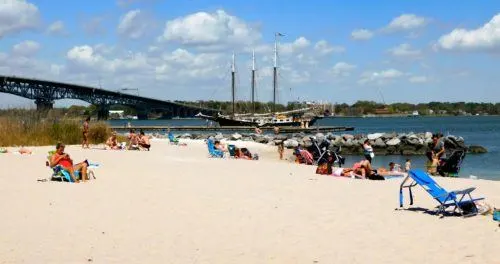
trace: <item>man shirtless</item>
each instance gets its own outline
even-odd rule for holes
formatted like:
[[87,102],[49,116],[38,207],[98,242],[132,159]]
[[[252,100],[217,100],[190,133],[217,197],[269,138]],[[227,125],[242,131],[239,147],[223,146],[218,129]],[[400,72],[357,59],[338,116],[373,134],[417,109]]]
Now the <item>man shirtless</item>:
[[90,117],[87,117],[84,122],[83,125],[83,135],[82,148],[90,148],[89,145],[88,137],[89,131],[89,127]]
[[150,141],[148,135],[147,137],[143,131],[140,131],[139,138],[138,137],[139,143],[138,141],[139,146],[141,149],[145,149],[149,151],[151,146]]
[[138,146],[139,142],[139,139],[134,129],[131,129],[128,137],[129,141],[129,144],[127,149],[130,150],[132,149],[136,150],[140,147]]
[[113,132],[111,136],[106,142],[107,149],[117,150],[121,148],[118,145],[116,132]]
[[75,176],[75,171],[80,171],[81,179],[84,181],[88,180],[87,172],[88,162],[86,161],[77,164],[73,164],[73,161],[68,154],[64,152],[66,146],[62,143],[58,143],[56,146],[56,152],[52,156],[50,162],[50,167],[52,168],[58,165],[69,172],[72,180],[76,183],[80,182]]

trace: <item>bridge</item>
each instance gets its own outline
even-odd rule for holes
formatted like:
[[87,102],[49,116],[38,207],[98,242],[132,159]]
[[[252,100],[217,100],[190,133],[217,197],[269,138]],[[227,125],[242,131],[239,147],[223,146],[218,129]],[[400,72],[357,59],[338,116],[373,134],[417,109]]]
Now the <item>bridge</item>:
[[214,115],[219,110],[198,107],[175,102],[155,99],[127,94],[91,87],[72,84],[41,80],[10,76],[4,76],[0,75],[0,92],[11,94],[34,100],[38,110],[45,110],[52,109],[55,100],[64,99],[76,99],[84,101],[94,105],[98,107],[98,119],[108,119],[110,106],[117,105],[124,105],[136,109],[139,119],[147,119],[148,113],[153,111],[163,113],[163,117],[172,117],[176,116],[183,117],[192,117],[200,112],[207,115]]

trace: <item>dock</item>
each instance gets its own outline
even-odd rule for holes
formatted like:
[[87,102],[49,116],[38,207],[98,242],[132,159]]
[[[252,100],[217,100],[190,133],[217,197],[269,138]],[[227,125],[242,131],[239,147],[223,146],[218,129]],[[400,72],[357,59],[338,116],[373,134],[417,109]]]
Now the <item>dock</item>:
[[[248,132],[252,133],[255,131],[255,127],[235,126],[218,127],[214,126],[111,126],[112,129],[119,132],[127,131],[131,129],[138,131],[142,130],[146,132],[151,132],[166,131],[168,128],[172,131],[185,131],[208,132]],[[336,132],[353,131],[355,127],[331,126],[316,126],[307,128],[295,127],[280,127],[280,133],[298,133],[302,132],[307,133],[316,133],[320,132],[325,133],[332,132]],[[261,127],[260,129],[265,132],[268,131],[273,131],[274,127]]]

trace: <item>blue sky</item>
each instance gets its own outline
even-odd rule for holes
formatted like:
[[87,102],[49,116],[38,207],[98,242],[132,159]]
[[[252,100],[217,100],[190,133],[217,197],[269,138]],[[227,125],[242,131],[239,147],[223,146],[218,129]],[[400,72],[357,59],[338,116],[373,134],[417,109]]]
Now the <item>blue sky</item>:
[[[272,99],[271,87],[272,45],[275,31],[286,34],[280,41],[280,102],[297,99],[352,103],[358,100],[382,101],[379,90],[387,102],[470,101],[498,102],[500,97],[497,84],[500,80],[496,70],[500,52],[500,1],[433,1],[429,0],[411,1],[314,1],[283,1],[123,0],[79,1],[41,0],[7,0],[0,3],[0,74],[31,77],[96,86],[100,84],[104,89],[139,88],[142,95],[167,100],[181,99],[186,100],[209,99],[230,100],[229,76],[231,53],[235,51],[237,59],[237,98],[243,100],[249,99],[249,76],[251,52],[255,48],[258,68],[258,99],[264,101]],[[0,107],[33,105],[30,101],[9,95],[0,94]]]

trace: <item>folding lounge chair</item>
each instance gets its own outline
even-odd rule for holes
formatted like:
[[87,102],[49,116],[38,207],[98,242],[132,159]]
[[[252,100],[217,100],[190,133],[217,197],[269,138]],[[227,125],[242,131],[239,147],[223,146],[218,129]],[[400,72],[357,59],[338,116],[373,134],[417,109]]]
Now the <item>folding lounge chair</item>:
[[228,151],[231,158],[235,158],[236,153],[236,149],[235,145],[228,145]]
[[224,153],[222,151],[215,148],[214,143],[211,139],[207,140],[207,144],[210,157],[224,158]]
[[[439,202],[438,214],[445,215],[447,207],[453,206],[452,214],[458,211],[463,216],[472,216],[478,214],[478,209],[474,202],[485,198],[472,198],[471,192],[475,190],[475,187],[449,192],[440,186],[425,172],[417,169],[418,170],[410,170],[407,177],[403,181],[400,187],[399,200],[400,198],[400,207],[403,207],[403,188],[408,188],[410,197],[410,205],[413,205],[413,197],[411,188],[417,185],[421,185],[435,200]],[[411,184],[405,185],[408,180],[411,180]]]
[[[51,168],[53,171],[53,173],[50,180],[54,181],[58,181],[73,182],[70,173],[61,166],[60,165],[56,165],[56,166]],[[47,167],[50,167],[50,162],[51,156],[56,152],[54,151],[49,151],[48,154],[49,154],[47,163],[46,164]],[[94,172],[90,169],[87,170],[87,171],[89,179],[91,178],[96,179]],[[80,171],[75,171],[74,173],[76,178],[80,178]]]
[[168,138],[170,142],[170,144],[172,144],[177,145],[179,142],[180,141],[176,138],[174,136],[172,132],[169,132],[168,134]]

